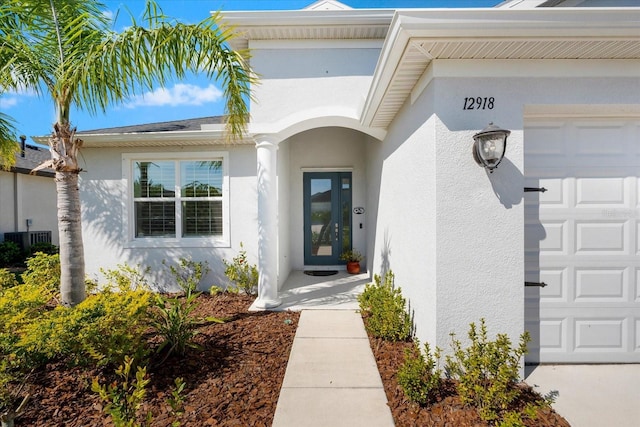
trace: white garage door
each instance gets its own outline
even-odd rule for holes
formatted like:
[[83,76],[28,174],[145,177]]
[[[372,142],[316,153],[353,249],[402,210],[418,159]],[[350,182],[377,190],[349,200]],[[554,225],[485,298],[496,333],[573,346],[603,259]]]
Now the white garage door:
[[525,129],[525,181],[527,187],[546,187],[546,193],[525,192],[525,280],[532,282],[546,282],[547,287],[526,287],[525,292],[525,327],[533,335],[527,362],[611,363],[616,362],[640,362],[640,120],[591,119],[555,120],[528,120]]

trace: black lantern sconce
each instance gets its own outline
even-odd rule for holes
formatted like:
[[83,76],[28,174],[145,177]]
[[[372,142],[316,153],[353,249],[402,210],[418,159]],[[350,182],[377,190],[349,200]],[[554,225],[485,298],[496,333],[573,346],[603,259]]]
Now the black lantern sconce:
[[491,173],[499,165],[503,158],[506,151],[506,146],[507,138],[511,132],[494,125],[492,121],[487,127],[473,136],[474,141],[473,148],[473,157],[477,164],[485,168]]

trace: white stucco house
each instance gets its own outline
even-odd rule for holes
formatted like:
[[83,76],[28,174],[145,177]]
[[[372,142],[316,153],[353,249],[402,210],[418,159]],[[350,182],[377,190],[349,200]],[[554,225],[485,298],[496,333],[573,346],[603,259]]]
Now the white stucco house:
[[[185,256],[208,261],[212,270],[207,283],[223,282],[221,259],[236,256],[241,242],[260,269],[259,305],[268,309],[279,305],[279,289],[292,271],[338,265],[337,255],[347,246],[367,255],[362,267],[372,275],[391,268],[413,310],[419,339],[446,348],[452,331],[464,336],[469,323],[485,317],[491,331],[506,332],[515,339],[527,328],[533,336],[529,362],[640,362],[640,9],[633,0],[512,0],[484,9],[353,9],[335,1],[318,1],[304,10],[224,12],[224,18],[240,35],[235,46],[252,49],[251,65],[261,80],[252,90],[251,121],[244,142],[226,146],[217,117],[99,131],[83,135],[85,164],[81,187],[87,272],[124,262],[149,265],[159,272],[162,260]],[[473,137],[490,123],[510,131],[504,159],[494,171],[479,166],[472,155]]]
[[53,170],[47,169],[41,170],[32,174],[31,171],[45,161],[50,155],[47,149],[33,145],[27,144],[26,138],[21,141],[20,150],[16,157],[16,163],[8,170],[0,170],[0,242],[7,238],[26,247],[33,243],[46,242],[58,245],[58,237],[56,199],[56,189]]

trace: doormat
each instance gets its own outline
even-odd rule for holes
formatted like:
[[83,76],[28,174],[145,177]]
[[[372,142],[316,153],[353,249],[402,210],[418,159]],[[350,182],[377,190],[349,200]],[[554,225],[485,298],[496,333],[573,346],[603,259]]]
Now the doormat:
[[336,270],[306,270],[305,269],[304,274],[311,276],[329,276],[337,274],[339,272]]

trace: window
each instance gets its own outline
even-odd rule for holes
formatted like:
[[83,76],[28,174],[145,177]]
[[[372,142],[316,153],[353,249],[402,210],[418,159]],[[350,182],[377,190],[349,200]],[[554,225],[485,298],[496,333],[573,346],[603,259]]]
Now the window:
[[[183,153],[144,154],[124,155],[129,167],[132,196],[130,200],[130,234],[134,242],[147,242],[157,244],[158,239],[188,245],[198,241],[211,243],[212,240],[222,242],[227,240],[228,218],[226,211],[227,201],[225,188],[227,184],[226,163],[226,155],[207,158],[201,154],[190,156]],[[175,159],[168,156],[180,156]]]

